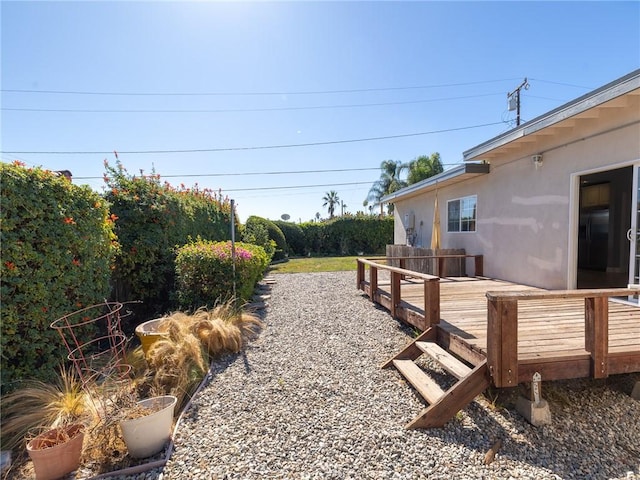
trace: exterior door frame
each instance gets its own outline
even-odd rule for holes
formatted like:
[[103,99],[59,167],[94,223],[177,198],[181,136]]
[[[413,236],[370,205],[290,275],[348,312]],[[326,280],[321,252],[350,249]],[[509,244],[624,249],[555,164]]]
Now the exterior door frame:
[[[570,199],[568,245],[567,254],[568,252],[567,266],[568,270],[567,275],[567,289],[577,289],[578,256],[578,231],[580,207],[579,201],[580,197],[580,178],[581,176],[604,172],[626,167],[633,167],[635,173],[640,165],[640,158],[637,159],[581,171],[571,174],[569,195]],[[635,189],[632,193],[632,199],[636,198],[638,185],[634,184]],[[637,203],[632,204],[632,212],[637,216]],[[632,218],[632,227],[634,222]]]
[[[638,245],[638,241],[640,234],[640,191],[640,161],[633,164],[632,199],[632,210],[631,226],[627,237],[630,242],[629,280],[629,285],[636,285],[640,284],[640,262],[637,261],[636,257],[640,252]],[[639,302],[637,297],[629,297],[629,301]]]

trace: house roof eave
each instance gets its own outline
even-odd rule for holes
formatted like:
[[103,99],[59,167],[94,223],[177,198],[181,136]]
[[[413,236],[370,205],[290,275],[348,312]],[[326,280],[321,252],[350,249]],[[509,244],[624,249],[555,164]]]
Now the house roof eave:
[[527,122],[516,128],[495,137],[463,152],[463,161],[478,161],[484,155],[514,141],[554,125],[562,121],[603,104],[615,98],[640,88],[640,68],[616,80],[565,104]]
[[486,174],[490,172],[490,165],[486,163],[465,163],[450,169],[392,193],[381,198],[381,203],[391,203],[427,192],[436,188],[452,184],[466,179],[470,177]]

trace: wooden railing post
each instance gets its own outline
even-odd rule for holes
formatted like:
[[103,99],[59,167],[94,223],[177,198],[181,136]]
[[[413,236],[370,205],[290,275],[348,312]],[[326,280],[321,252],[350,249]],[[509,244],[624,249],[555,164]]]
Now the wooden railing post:
[[372,299],[376,298],[375,295],[377,293],[378,287],[378,268],[375,266],[371,265],[370,268],[370,298]]
[[594,378],[606,378],[608,375],[608,306],[609,302],[607,297],[587,297],[585,300],[585,349],[590,352],[592,369],[592,374]]
[[484,276],[483,269],[483,255],[476,255],[475,258],[475,266],[474,273],[476,277],[480,277]]
[[397,308],[400,304],[401,300],[401,274],[395,271],[391,271],[391,296],[390,313],[393,318],[397,318]]
[[424,313],[426,324],[425,329],[440,322],[440,285],[439,280],[437,277],[436,279],[427,281],[428,280],[423,280],[424,286]]
[[445,276],[445,272],[446,258],[444,257],[438,257],[437,260],[437,276],[441,278]]
[[488,297],[487,354],[487,360],[491,376],[496,387],[512,387],[518,385],[518,361],[517,344],[518,340],[517,323],[517,300],[505,300],[494,297]]
[[363,284],[365,277],[365,264],[358,259],[357,262],[357,289],[362,290],[363,288]]

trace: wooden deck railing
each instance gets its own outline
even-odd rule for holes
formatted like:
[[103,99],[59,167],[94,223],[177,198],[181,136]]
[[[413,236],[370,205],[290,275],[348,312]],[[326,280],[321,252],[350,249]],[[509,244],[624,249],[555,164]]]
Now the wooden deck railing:
[[418,256],[396,257],[384,257],[388,260],[399,260],[400,268],[405,268],[408,260],[433,259],[437,259],[437,271],[435,272],[435,276],[442,277],[446,276],[445,260],[450,259],[459,259],[474,258],[474,277],[483,277],[483,255],[457,254],[443,254],[441,255]]
[[[408,312],[402,307],[401,286],[401,280],[405,278],[411,278],[422,280],[424,284],[424,325],[416,325],[423,330],[440,322],[440,298],[439,277],[383,264],[376,261],[381,259],[371,259],[357,258],[357,288],[364,291],[374,301],[388,308],[393,318],[399,318],[414,324]],[[391,295],[387,302],[378,289],[378,270],[385,270],[390,272],[391,282]],[[368,265],[370,275],[368,289],[366,283],[365,270]]]
[[603,378],[608,376],[608,314],[609,298],[638,295],[638,290],[623,288],[614,289],[535,291],[490,291],[486,293],[488,304],[487,345],[487,357],[490,374],[496,387],[516,386],[519,382],[518,368],[518,302],[533,300],[571,299],[584,299],[585,339],[585,349],[591,356],[591,373],[594,378]]

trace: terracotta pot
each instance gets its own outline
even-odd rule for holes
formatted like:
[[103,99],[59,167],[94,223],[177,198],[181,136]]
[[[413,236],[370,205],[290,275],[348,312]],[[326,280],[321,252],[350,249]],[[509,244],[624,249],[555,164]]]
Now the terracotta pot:
[[151,398],[137,402],[139,406],[150,408],[153,413],[137,418],[121,421],[120,424],[124,440],[130,456],[134,458],[145,458],[153,455],[161,451],[171,436],[174,409],[177,402],[177,397],[168,395]]
[[[68,426],[50,430],[37,436],[27,444],[27,451],[33,463],[36,477],[36,480],[52,480],[60,478],[78,468],[80,464],[84,435],[83,426],[79,424],[74,424]],[[68,437],[67,441],[50,446],[54,442],[61,437]]]

